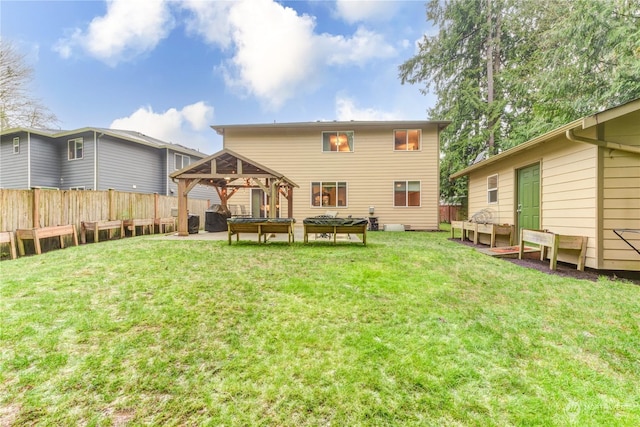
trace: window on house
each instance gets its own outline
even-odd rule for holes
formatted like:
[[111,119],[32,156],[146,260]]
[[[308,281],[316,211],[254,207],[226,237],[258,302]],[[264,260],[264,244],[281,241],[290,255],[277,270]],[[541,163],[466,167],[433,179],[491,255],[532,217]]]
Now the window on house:
[[498,202],[498,175],[497,174],[487,177],[487,202],[491,204]]
[[398,207],[411,206],[421,206],[421,198],[420,181],[394,181],[394,206]]
[[312,182],[311,189],[311,204],[315,207],[343,207],[347,206],[347,182],[328,182]]
[[394,130],[394,150],[399,151],[413,151],[420,150],[421,142],[421,131],[418,129],[408,129],[404,130]]
[[78,138],[74,139],[68,140],[68,160],[75,160],[83,158],[83,138]]
[[175,165],[174,166],[175,170],[179,170],[183,168],[188,166],[190,163],[190,157],[185,155],[175,153],[174,157],[174,161]]
[[343,131],[341,132],[328,131],[322,132],[323,150],[325,152],[353,152],[354,131]]
[[73,190],[85,190],[85,186],[78,186],[74,187],[71,187],[68,189]]
[[20,141],[19,137],[15,137],[14,139],[13,137],[13,154],[19,154],[20,150]]

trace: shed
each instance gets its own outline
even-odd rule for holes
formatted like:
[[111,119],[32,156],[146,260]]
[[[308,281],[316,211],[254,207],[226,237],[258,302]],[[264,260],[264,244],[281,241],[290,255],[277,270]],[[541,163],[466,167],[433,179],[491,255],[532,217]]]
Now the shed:
[[267,194],[269,206],[269,217],[276,217],[277,213],[276,201],[280,193],[287,199],[287,217],[293,217],[293,188],[298,186],[282,174],[249,159],[228,149],[224,149],[171,174],[170,178],[178,183],[178,235],[184,236],[188,235],[188,223],[187,200],[189,192],[197,185],[214,187],[220,198],[220,204],[228,211],[228,200],[241,188],[260,188]]
[[[586,266],[594,269],[640,271],[640,253],[633,248],[640,248],[640,234],[631,231],[640,230],[640,98],[627,103],[577,120],[466,168],[451,175],[450,180],[468,176],[468,208],[470,214],[489,209],[496,213],[496,221],[515,225],[517,238],[520,229],[542,229],[559,234],[588,236]],[[558,260],[576,263],[575,254],[560,253]]]

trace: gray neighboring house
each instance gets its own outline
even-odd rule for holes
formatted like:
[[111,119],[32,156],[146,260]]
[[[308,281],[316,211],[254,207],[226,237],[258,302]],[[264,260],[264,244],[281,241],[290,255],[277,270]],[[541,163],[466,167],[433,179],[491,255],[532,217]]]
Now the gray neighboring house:
[[[74,130],[52,130],[23,127],[3,130],[0,134],[0,188],[13,189],[27,189],[35,187],[55,188],[63,190],[112,190],[142,193],[155,193],[168,196],[177,196],[177,185],[169,178],[169,174],[207,156],[206,154],[180,145],[162,141],[134,131],[88,127]],[[213,188],[198,185],[190,192],[190,197],[198,199],[209,199],[213,203],[219,202],[219,197]]]

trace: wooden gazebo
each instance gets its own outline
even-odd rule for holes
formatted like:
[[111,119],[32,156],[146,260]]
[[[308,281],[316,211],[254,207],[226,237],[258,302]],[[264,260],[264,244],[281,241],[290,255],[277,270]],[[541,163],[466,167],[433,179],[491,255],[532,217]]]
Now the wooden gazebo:
[[299,186],[281,174],[228,149],[224,149],[169,175],[178,185],[178,236],[188,236],[188,213],[187,208],[188,194],[197,184],[214,187],[219,195],[221,203],[225,210],[228,210],[228,201],[240,188],[260,188],[268,195],[269,205],[269,217],[275,217],[277,213],[276,205],[279,193],[285,196],[288,202],[288,217],[293,217],[293,188]]

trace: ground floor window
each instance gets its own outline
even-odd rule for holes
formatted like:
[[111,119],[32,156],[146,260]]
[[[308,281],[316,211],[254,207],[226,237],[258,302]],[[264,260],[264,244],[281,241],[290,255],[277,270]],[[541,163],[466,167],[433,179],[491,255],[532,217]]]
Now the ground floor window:
[[312,182],[311,189],[311,204],[315,207],[347,207],[347,182],[331,181],[319,181],[317,182]]
[[496,174],[487,177],[487,201],[489,204],[498,203],[498,175]]
[[420,181],[394,181],[394,206],[398,207],[411,206],[420,206],[421,193],[420,186]]

